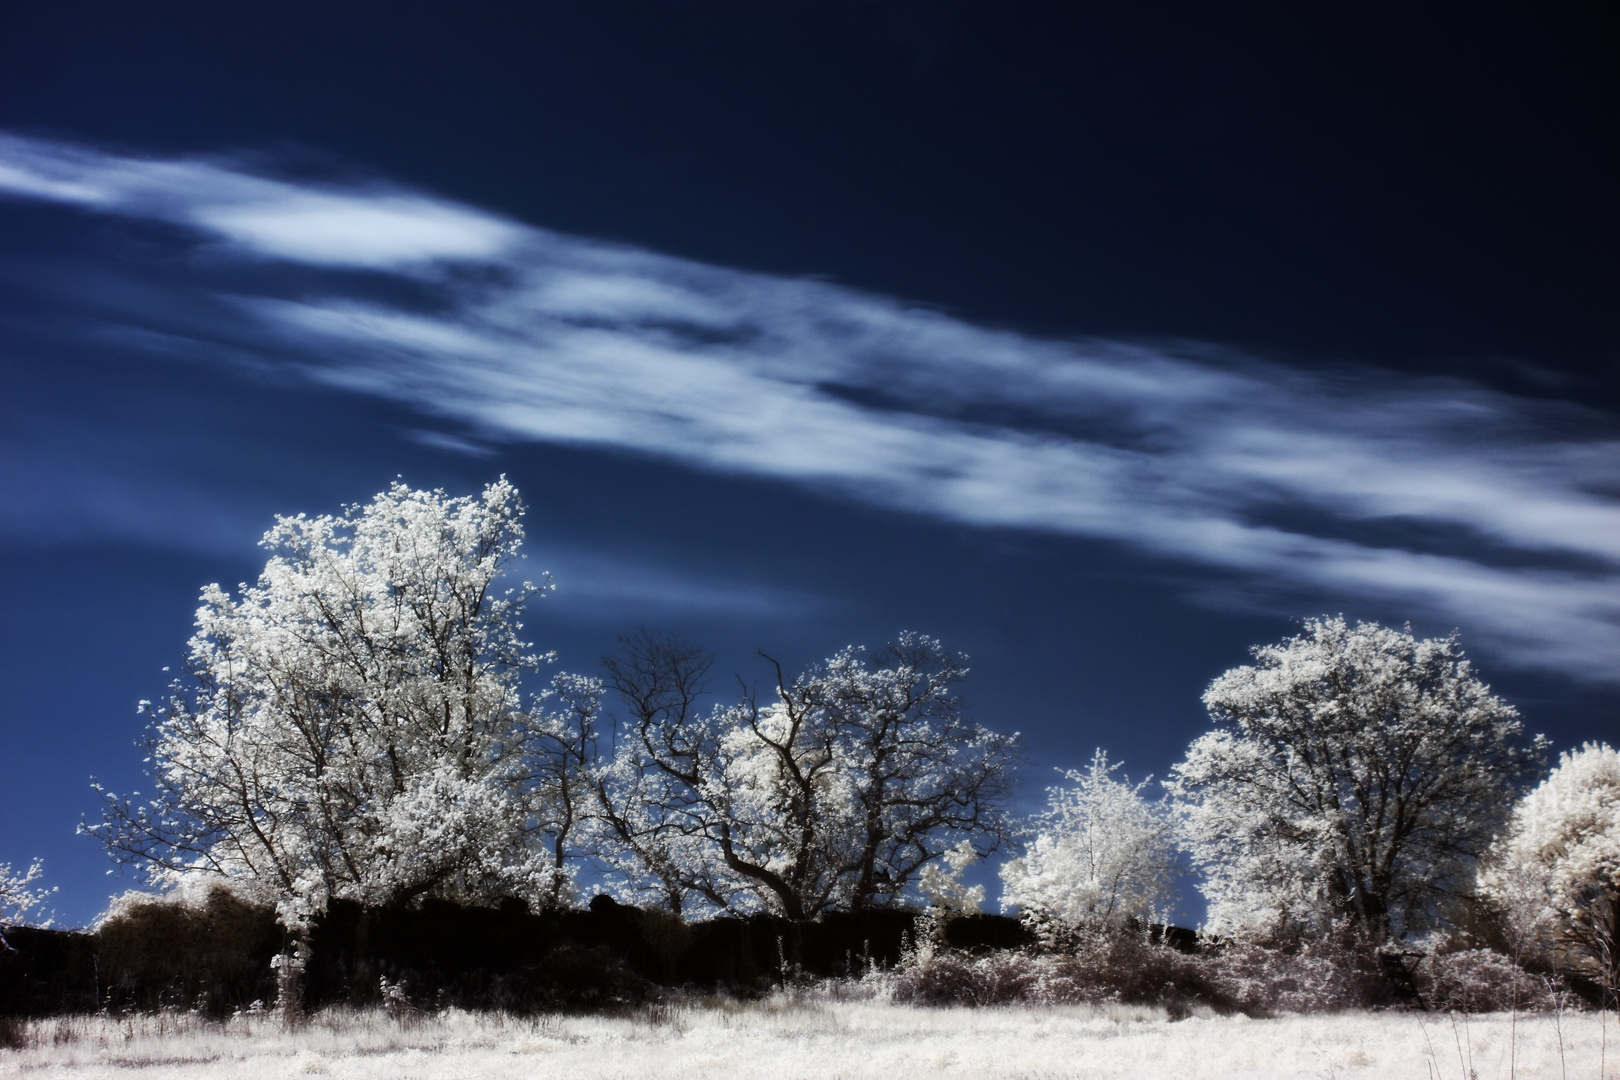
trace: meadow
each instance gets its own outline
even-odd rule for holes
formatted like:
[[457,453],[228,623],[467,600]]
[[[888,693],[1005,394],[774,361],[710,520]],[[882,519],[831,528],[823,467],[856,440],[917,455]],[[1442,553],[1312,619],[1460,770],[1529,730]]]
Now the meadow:
[[91,1078],[131,1076],[277,1078],[311,1075],[362,1078],[568,1078],[574,1080],[698,1080],[745,1077],[894,1080],[909,1077],[1053,1078],[1060,1077],[1217,1078],[1272,1080],[1287,1078],[1429,1078],[1555,1080],[1620,1076],[1615,1018],[1591,1012],[1529,1015],[1366,1012],[1260,1019],[1204,1013],[1176,1019],[1157,1007],[1112,1005],[924,1008],[874,1000],[853,1001],[788,992],[749,1003],[718,998],[659,1005],[618,1016],[587,1016],[326,1009],[289,1031],[271,1014],[241,1014],[221,1022],[182,1012],[62,1017],[22,1022],[18,1050],[0,1051],[0,1075]]

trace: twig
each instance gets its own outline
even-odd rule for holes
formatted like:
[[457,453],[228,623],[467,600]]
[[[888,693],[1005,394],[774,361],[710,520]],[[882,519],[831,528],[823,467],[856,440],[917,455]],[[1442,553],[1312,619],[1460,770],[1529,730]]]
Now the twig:
[[1467,1010],[1469,1006],[1468,995],[1468,990],[1465,989],[1464,1000],[1464,1036],[1467,1047],[1467,1067],[1469,1080],[1473,1080],[1477,1075],[1472,1064],[1471,1031],[1470,1014]]
[[1563,1080],[1567,1080],[1567,1065],[1565,1059],[1564,1041],[1562,1035],[1561,1019],[1568,991],[1560,991],[1557,996],[1557,1008],[1555,1012],[1555,1026],[1557,1034],[1560,1057],[1561,1073]]
[[1432,1079],[1437,1063],[1437,1057],[1425,1023],[1421,1015],[1417,1018],[1420,1025],[1420,1029],[1424,1035],[1426,1043],[1428,1047],[1430,1063],[1430,1073]]
[[1520,964],[1522,953],[1522,944],[1515,942],[1510,1021],[1510,1043],[1509,1048],[1510,1070],[1510,1080],[1516,1080],[1516,1036],[1517,1002],[1519,984]]
[[1600,1057],[1599,1080],[1606,1080],[1606,1022],[1609,998],[1613,988],[1609,985],[1614,982],[1614,967],[1611,941],[1605,938],[1600,940],[1601,948],[1601,959],[1604,973],[1600,996]]

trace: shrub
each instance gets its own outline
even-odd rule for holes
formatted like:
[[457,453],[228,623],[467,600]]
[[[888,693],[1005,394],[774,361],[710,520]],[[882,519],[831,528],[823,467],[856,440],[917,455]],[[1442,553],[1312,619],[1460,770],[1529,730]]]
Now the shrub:
[[114,902],[96,928],[97,950],[108,1003],[120,1008],[183,1007],[221,1017],[257,998],[270,999],[276,994],[268,959],[280,949],[284,935],[269,900],[239,887],[234,889],[219,881],[190,883],[164,894],[129,892]]
[[1036,1000],[1051,1000],[1045,977],[1055,958],[1030,956],[1022,953],[993,954],[977,957],[947,949],[937,953],[924,962],[903,967],[887,977],[887,988],[892,999],[903,1003],[931,1006],[958,1005],[982,1006]]
[[1199,962],[1209,979],[1244,1012],[1254,1015],[1335,1011],[1393,1006],[1402,1003],[1371,948],[1329,939],[1284,948],[1248,942],[1232,942],[1209,948]]
[[[892,1000],[920,1005],[1093,1004],[1112,1002],[1162,1006],[1175,1018],[1200,1008],[1258,1016],[1416,1006],[1386,972],[1377,951],[1365,940],[1347,936],[1293,943],[1210,942],[1191,955],[1129,933],[1102,938],[1071,940],[1065,950],[996,951],[974,954],[935,945],[909,949],[895,971],[878,976]],[[1416,988],[1428,1008],[1467,1011],[1539,1011],[1557,1008],[1563,985],[1517,967],[1511,958],[1486,948],[1435,953],[1421,961],[1413,977]]]
[[1188,1016],[1196,1006],[1228,1013],[1239,1005],[1209,974],[1205,960],[1130,934],[1116,934],[1081,942],[1073,952],[1003,951],[976,955],[938,947],[910,951],[896,971],[879,976],[892,1000],[924,1005],[996,1005],[1016,1002],[1050,1004],[1091,1004],[1114,1002],[1163,1006],[1174,1016]]
[[1469,949],[1432,955],[1418,967],[1416,981],[1430,1009],[1468,1012],[1531,1011],[1548,1011],[1558,1007],[1562,985],[1555,979],[1525,971],[1506,955],[1487,949]]

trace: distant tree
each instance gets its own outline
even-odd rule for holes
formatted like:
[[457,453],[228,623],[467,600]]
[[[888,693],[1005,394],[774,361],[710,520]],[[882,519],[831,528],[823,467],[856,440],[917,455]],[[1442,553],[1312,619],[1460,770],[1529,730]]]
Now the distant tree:
[[1602,981],[1612,991],[1620,988],[1620,755],[1606,743],[1586,743],[1580,750],[1562,753],[1559,765],[1516,805],[1509,826],[1493,848],[1481,880],[1482,892],[1506,914],[1509,927],[1523,939],[1514,944],[1556,951]]
[[1142,795],[1151,778],[1136,784],[1114,776],[1120,765],[1110,765],[1106,753],[1097,749],[1087,769],[1065,771],[1066,784],[1048,788],[1048,806],[1028,823],[1032,835],[1024,854],[1006,861],[999,872],[1004,885],[1002,908],[1020,909],[1037,921],[1054,920],[1068,929],[1086,934],[1116,929],[1130,919],[1148,920],[1167,911],[1173,896],[1177,855],[1173,817],[1161,801],[1151,802]]
[[1468,887],[1476,860],[1503,823],[1517,788],[1540,767],[1542,741],[1524,741],[1518,714],[1475,676],[1455,638],[1418,640],[1408,631],[1324,617],[1305,621],[1303,633],[1279,644],[1254,648],[1256,664],[1232,669],[1213,682],[1202,699],[1219,727],[1194,741],[1167,785],[1186,810],[1186,838],[1202,871],[1212,928],[1227,932],[1311,928],[1338,921],[1378,937],[1419,931],[1434,924],[1449,900]]
[[215,584],[204,589],[184,673],[154,717],[147,745],[155,794],[145,803],[105,794],[105,821],[89,829],[116,855],[161,877],[201,873],[258,879],[278,890],[285,919],[295,924],[337,898],[394,906],[426,895],[473,902],[511,895],[552,904],[566,887],[567,871],[544,835],[562,836],[572,824],[558,813],[559,777],[535,749],[573,739],[565,717],[539,714],[520,703],[518,679],[547,660],[520,638],[523,605],[547,587],[528,583],[497,591],[521,544],[523,506],[504,477],[475,497],[457,498],[396,483],[365,505],[349,506],[341,516],[280,517],[261,543],[272,554],[257,582],[233,597]]
[[851,647],[789,681],[774,660],[775,699],[761,705],[753,697],[699,711],[710,661],[704,652],[677,640],[643,633],[623,640],[620,653],[606,661],[606,681],[629,707],[617,754],[602,786],[603,821],[654,887],[676,906],[693,900],[741,912],[761,908],[803,920],[834,907],[852,910],[891,903],[911,887],[920,871],[967,838],[980,856],[995,849],[1006,830],[1004,804],[1016,758],[1016,736],[1002,736],[966,719],[951,689],[967,670],[932,639],[906,633],[873,658]]

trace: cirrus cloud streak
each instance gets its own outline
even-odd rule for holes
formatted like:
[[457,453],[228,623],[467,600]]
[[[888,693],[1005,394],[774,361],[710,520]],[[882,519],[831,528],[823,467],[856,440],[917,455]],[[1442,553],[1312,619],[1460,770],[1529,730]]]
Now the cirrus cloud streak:
[[[219,288],[199,272],[187,287],[210,300],[205,320],[193,295],[141,320],[141,333],[220,342],[317,382],[406,404],[455,431],[422,438],[450,443],[539,441],[650,454],[694,468],[765,477],[949,521],[1102,539],[1159,557],[1325,597],[1366,598],[1451,621],[1510,660],[1600,681],[1620,679],[1620,445],[1602,419],[1566,405],[1531,402],[1459,380],[1410,379],[1346,368],[1308,374],[1201,344],[1039,339],[833,284],[740,271],[563,235],[399,186],[322,184],[269,176],[226,158],[144,159],[40,140],[0,137],[0,193],[181,227],[198,258],[301,268],[297,287]],[[376,279],[414,290],[412,301],[377,299]]]

